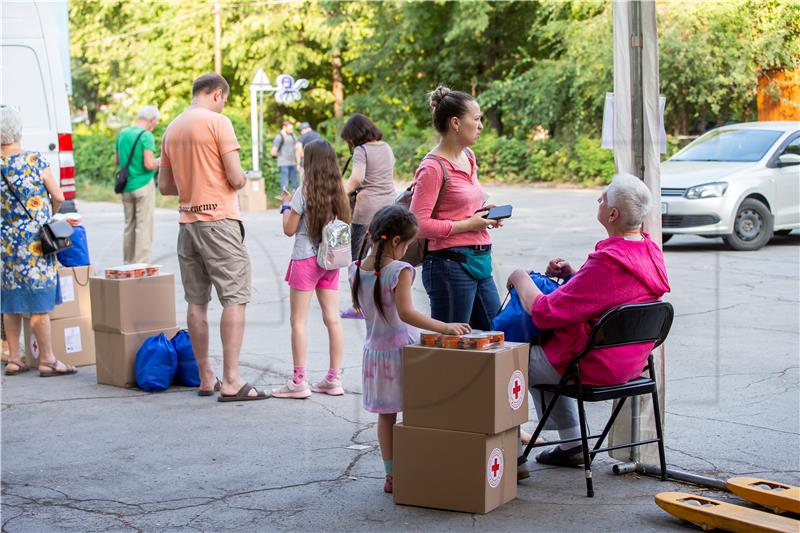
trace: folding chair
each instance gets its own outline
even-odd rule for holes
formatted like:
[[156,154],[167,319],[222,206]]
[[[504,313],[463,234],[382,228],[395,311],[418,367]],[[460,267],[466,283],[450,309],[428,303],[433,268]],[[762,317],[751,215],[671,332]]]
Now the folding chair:
[[[541,393],[544,413],[523,454],[526,461],[532,448],[581,440],[588,497],[593,497],[594,493],[592,481],[591,462],[598,453],[624,448],[629,448],[657,442],[661,469],[661,479],[666,481],[666,465],[660,411],[652,352],[648,358],[647,367],[649,378],[640,377],[619,385],[603,386],[586,385],[581,382],[580,362],[593,349],[627,345],[646,342],[655,342],[654,348],[662,344],[666,338],[672,324],[674,312],[669,302],[655,302],[622,305],[605,312],[593,327],[586,346],[570,363],[568,370],[558,384],[541,384],[532,386]],[[604,441],[627,398],[651,393],[655,419],[657,438],[601,448]],[[560,395],[577,399],[579,414],[581,437],[539,444],[535,443]],[[620,399],[603,431],[598,435],[587,435],[587,428],[584,402],[606,401]],[[552,393],[555,397],[545,407],[544,392]],[[598,439],[590,451],[588,443],[589,439]]]

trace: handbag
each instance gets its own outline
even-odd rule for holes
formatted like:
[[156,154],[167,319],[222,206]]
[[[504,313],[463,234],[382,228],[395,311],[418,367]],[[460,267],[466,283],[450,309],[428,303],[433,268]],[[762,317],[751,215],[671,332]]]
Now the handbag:
[[114,189],[115,193],[119,194],[123,193],[128,181],[129,169],[137,145],[140,139],[146,130],[142,130],[137,137],[132,147],[128,157],[126,165],[117,172],[115,179],[115,184]]
[[[46,256],[66,250],[72,246],[72,238],[73,230],[72,226],[63,220],[56,220],[53,219],[43,224],[40,233],[40,239],[43,255]],[[21,205],[28,216],[32,221],[36,222],[36,220],[19,197],[4,174],[3,178],[16,201]]]
[[[418,237],[409,246],[402,260],[414,266],[419,266],[422,262],[427,252],[427,239]],[[444,164],[441,159],[430,154],[427,154],[424,159],[435,159],[439,164],[442,170],[443,176],[443,182],[431,213],[431,218],[435,218],[447,187],[448,178],[448,174]],[[403,206],[410,210],[410,207],[416,182],[416,178],[410,186],[399,194],[395,201],[395,204]]]
[[[510,342],[517,342],[530,343],[543,332],[534,323],[529,309],[525,309],[515,289],[511,288],[500,311],[492,321],[492,329],[505,332],[505,339]],[[532,272],[530,277],[544,295],[549,294],[561,287],[556,281],[540,273]]]
[[[360,192],[360,189],[356,189],[348,193],[348,197],[351,214],[352,214],[355,208],[357,194]],[[353,158],[352,153],[342,169],[341,174],[343,178],[346,173]],[[367,152],[365,148],[364,150],[366,159]],[[353,149],[358,148],[358,145]]]

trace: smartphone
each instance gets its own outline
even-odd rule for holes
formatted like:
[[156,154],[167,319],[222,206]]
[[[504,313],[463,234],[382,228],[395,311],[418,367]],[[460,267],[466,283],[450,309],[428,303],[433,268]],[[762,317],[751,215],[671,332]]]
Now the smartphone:
[[485,218],[496,220],[510,218],[512,214],[512,205],[503,205],[501,206],[497,206],[489,209],[487,213],[484,217]]

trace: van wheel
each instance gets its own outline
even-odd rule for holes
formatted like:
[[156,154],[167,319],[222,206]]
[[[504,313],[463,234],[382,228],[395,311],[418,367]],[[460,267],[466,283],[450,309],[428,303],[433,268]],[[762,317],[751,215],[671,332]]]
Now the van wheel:
[[761,249],[772,237],[773,218],[768,208],[761,202],[752,198],[747,198],[740,204],[735,217],[733,233],[724,237],[725,242],[732,248],[739,251],[751,251]]
[[673,234],[663,234],[662,232],[662,244],[664,244],[668,242],[673,236]]

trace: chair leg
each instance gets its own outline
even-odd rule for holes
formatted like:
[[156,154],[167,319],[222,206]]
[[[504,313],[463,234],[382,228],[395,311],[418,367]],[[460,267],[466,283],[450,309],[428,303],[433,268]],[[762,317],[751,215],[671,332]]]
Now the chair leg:
[[543,429],[545,424],[549,417],[560,395],[554,395],[553,399],[547,406],[530,440],[523,453],[523,456],[526,461],[536,441]]
[[582,392],[580,388],[580,384],[578,384],[578,405],[580,425],[582,444],[582,451],[584,460],[584,464],[587,492],[587,497],[593,497],[594,495],[591,465],[591,459],[588,447],[588,441],[586,431],[586,419],[583,400],[582,396]]
[[614,410],[603,431],[600,436],[596,442],[591,454],[593,459],[596,454],[595,450],[601,448],[602,444],[610,431],[624,404],[628,397],[622,397]]
[[660,411],[658,395],[657,391],[654,389],[652,396],[653,405],[658,442],[659,457],[661,469],[661,480],[666,482],[667,478],[666,469],[665,449],[663,431],[660,416]]

